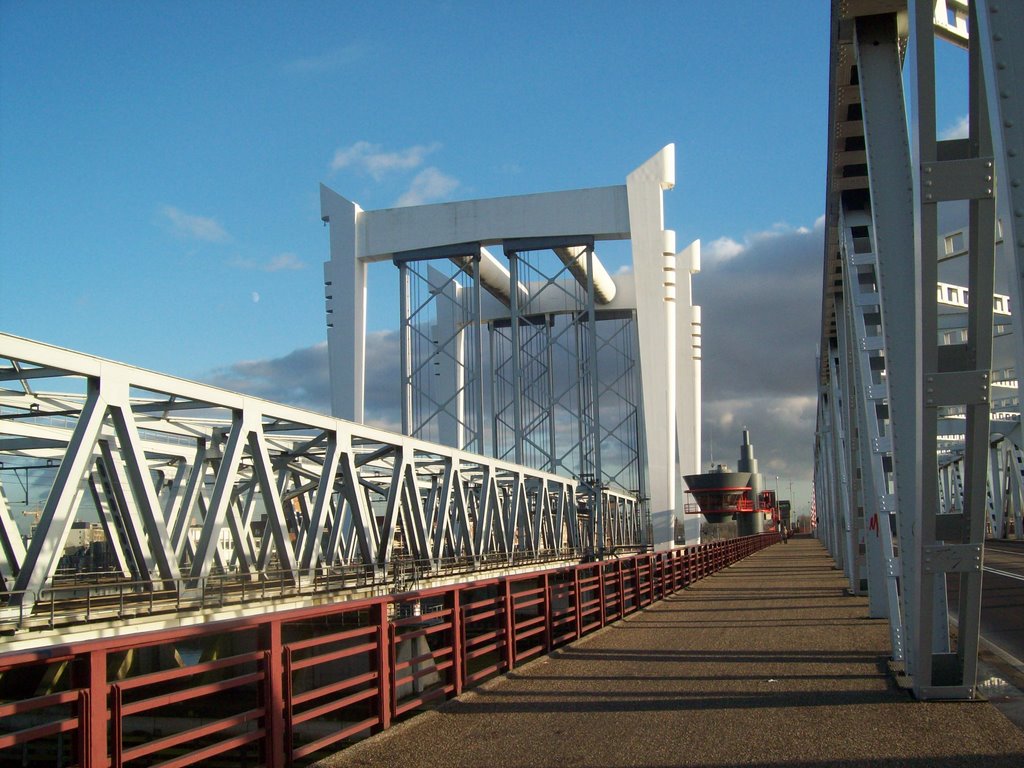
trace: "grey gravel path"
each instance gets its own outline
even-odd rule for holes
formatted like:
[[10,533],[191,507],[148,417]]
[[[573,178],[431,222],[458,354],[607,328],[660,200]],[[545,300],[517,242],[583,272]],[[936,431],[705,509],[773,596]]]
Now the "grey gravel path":
[[451,768],[543,768],[645,766],[824,766],[1024,768],[1024,735],[988,703],[916,702],[893,685],[885,671],[889,640],[885,622],[867,618],[867,599],[844,594],[844,580],[822,547],[812,539],[795,539],[763,551],[670,598],[430,712],[421,715],[316,764],[321,768],[344,766]]

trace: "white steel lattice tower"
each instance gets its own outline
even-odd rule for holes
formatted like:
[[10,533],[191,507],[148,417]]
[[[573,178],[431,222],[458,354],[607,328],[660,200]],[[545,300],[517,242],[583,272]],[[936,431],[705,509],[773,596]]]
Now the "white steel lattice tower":
[[[675,186],[674,147],[670,144],[630,174],[624,185],[365,212],[326,187],[321,188],[322,217],[330,224],[331,257],[325,268],[332,407],[337,417],[364,420],[367,263],[391,260],[399,270],[403,432],[410,435],[576,477],[584,504],[596,505],[602,488],[619,488],[647,499],[651,530],[645,542],[664,549],[673,545],[675,519],[682,516],[680,475],[698,471],[700,451],[700,312],[692,303],[691,276],[699,270],[699,242],[676,254],[675,233],[664,227],[663,192]],[[630,269],[611,277],[598,255],[601,241],[629,239],[632,247]],[[605,514],[595,514],[588,532],[596,554],[626,542],[619,531],[604,529]]]

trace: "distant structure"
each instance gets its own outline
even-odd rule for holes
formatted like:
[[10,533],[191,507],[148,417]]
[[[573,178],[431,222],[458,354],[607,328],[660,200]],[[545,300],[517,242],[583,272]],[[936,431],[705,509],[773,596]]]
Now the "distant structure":
[[[602,488],[621,489],[646,500],[650,514],[650,543],[660,550],[673,546],[673,525],[682,508],[680,475],[698,471],[700,451],[700,308],[692,304],[691,275],[699,271],[699,240],[677,254],[674,230],[664,228],[662,195],[675,184],[674,145],[668,145],[627,176],[625,185],[369,211],[321,186],[322,218],[330,224],[330,260],[324,265],[333,415],[359,422],[364,420],[367,263],[389,260],[397,267],[400,287],[402,426],[404,434],[577,478],[581,504],[593,503]],[[629,239],[631,246],[631,267],[612,276],[595,251],[599,242]],[[611,539],[597,517],[589,534],[598,555]],[[686,540],[696,541],[700,529],[694,522]]]
[[758,464],[748,430],[744,429],[737,470],[733,473],[727,466],[720,464],[712,468],[710,473],[687,475],[684,479],[695,502],[686,504],[685,513],[692,515],[702,514],[710,524],[719,524],[729,521],[736,521],[738,536],[751,535],[764,532],[765,517],[778,518],[778,505],[774,491],[763,488],[765,484],[762,476],[758,471]]

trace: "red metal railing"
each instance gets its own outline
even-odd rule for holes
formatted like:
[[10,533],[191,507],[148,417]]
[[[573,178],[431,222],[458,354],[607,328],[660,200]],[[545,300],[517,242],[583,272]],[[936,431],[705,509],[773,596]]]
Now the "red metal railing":
[[647,606],[779,540],[775,532],[760,535],[358,601],[344,602],[43,650],[0,655],[0,695],[8,701],[0,705],[0,766],[30,764],[110,768],[156,763],[168,768],[200,764],[227,753],[248,764],[279,768],[301,764],[312,755],[387,728],[396,719],[452,696]]

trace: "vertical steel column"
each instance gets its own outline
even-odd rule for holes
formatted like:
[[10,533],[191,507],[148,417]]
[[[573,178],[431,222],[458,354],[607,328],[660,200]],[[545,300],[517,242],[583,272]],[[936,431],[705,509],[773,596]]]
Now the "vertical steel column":
[[946,678],[944,667],[949,663],[949,633],[945,589],[945,574],[929,555],[929,548],[937,545],[936,516],[938,509],[937,443],[937,410],[943,403],[938,402],[936,389],[943,390],[939,375],[936,283],[938,279],[938,202],[928,170],[936,168],[939,159],[935,123],[935,41],[932,3],[916,0],[911,7],[910,21],[913,55],[908,57],[911,66],[912,122],[916,168],[913,176],[915,199],[915,252],[919,271],[920,310],[917,319],[921,333],[918,353],[921,363],[920,386],[922,400],[919,412],[921,469],[919,517],[916,528],[905,543],[901,538],[901,550],[905,554],[912,551],[918,560],[920,590],[915,593],[918,633],[913,646],[917,662],[912,674],[915,693],[922,697],[937,680]]
[[[974,380],[975,390],[967,394],[965,435],[963,518],[954,530],[944,535],[958,554],[967,556],[969,567],[958,566],[959,587],[957,663],[960,685],[968,690],[967,695],[974,696],[980,626],[983,551],[987,502],[986,496],[989,452],[990,401],[993,331],[993,306],[994,278],[996,215],[992,136],[982,70],[982,60],[977,31],[979,6],[973,3],[969,10],[969,21],[972,32],[969,48],[969,143],[966,162],[970,163],[971,173],[980,175],[985,184],[972,195],[969,204],[969,292],[975,299],[968,305],[968,333],[964,359],[956,360],[956,369]],[[964,182],[955,194],[965,198],[969,185]]]
[[[476,400],[475,407],[476,429],[477,433],[472,450],[482,455],[485,453],[484,438],[484,400],[483,333],[482,286],[480,275],[480,268],[481,256],[479,248],[474,257],[474,262],[472,292],[475,317],[471,320],[475,325],[473,356],[475,371],[476,383],[474,388]],[[494,375],[487,377],[493,381]],[[497,452],[492,455],[497,456]]]
[[499,430],[498,426],[499,414],[497,395],[498,376],[496,364],[497,360],[496,339],[499,335],[493,325],[489,324],[489,351],[491,375],[488,377],[490,385],[490,397],[492,416],[491,434],[492,438],[492,456],[500,459],[499,446]]
[[518,288],[519,282],[519,254],[515,252],[508,252],[510,280],[509,284],[510,304],[510,353],[509,358],[512,369],[511,383],[513,407],[514,445],[514,462],[521,465],[524,461],[523,430],[522,389],[520,334],[520,313]]
[[601,456],[600,409],[600,384],[598,372],[598,342],[593,261],[593,246],[588,244],[586,248],[587,272],[587,318],[591,357],[586,366],[589,378],[591,405],[591,425],[593,486],[591,490],[592,508],[597,517],[596,524],[597,549],[596,554],[599,558],[603,557],[605,548],[605,534],[604,529],[605,517],[604,498],[601,492],[603,480]]
[[[830,380],[832,388],[832,395],[829,401],[830,407],[831,438],[830,453],[833,467],[837,476],[833,483],[833,495],[832,499],[834,510],[831,534],[833,558],[840,569],[846,572],[847,554],[845,538],[849,525],[849,479],[850,469],[847,463],[845,424],[842,416],[846,394],[841,388],[838,366],[839,351],[837,347],[836,354],[830,354]],[[844,311],[842,297],[836,296],[837,318]]]
[[[847,212],[844,207],[840,220],[841,243],[840,249],[848,279],[844,280],[844,291],[857,297],[851,302],[848,297],[850,331],[854,332],[849,346],[854,350],[853,366],[857,370],[848,393],[856,402],[860,434],[858,459],[862,480],[864,511],[867,527],[863,534],[867,566],[869,605],[870,616],[888,618],[893,660],[904,661],[902,616],[899,605],[898,570],[893,548],[892,524],[896,510],[893,496],[888,489],[892,457],[891,434],[884,434],[882,422],[888,407],[889,395],[886,372],[884,298],[880,291],[878,262],[871,236],[871,220],[868,212]],[[871,321],[879,330],[878,334],[868,334],[868,317],[875,314]],[[864,229],[868,231],[869,237],[854,237]]]
[[[879,280],[885,326],[886,370],[890,393],[889,410],[900,549],[902,609],[907,637],[906,673],[916,675],[921,645],[931,646],[933,580],[924,579],[920,567],[920,521],[922,506],[935,503],[936,477],[926,469],[935,466],[935,419],[926,438],[923,414],[921,375],[924,348],[935,348],[935,260],[928,270],[914,257],[914,202],[911,192],[913,175],[905,123],[901,60],[895,15],[862,17],[857,19],[855,37],[871,200],[872,234],[879,267]],[[931,324],[921,324],[923,307],[929,300],[933,308]],[[932,501],[920,495],[927,492],[931,481]]]
[[[971,46],[976,46],[981,60],[991,131],[1003,241],[1012,269],[1011,289],[1012,319],[1016,349],[1016,369],[1018,379],[1024,371],[1024,233],[1024,6],[1018,2],[971,0]],[[1018,524],[1017,537],[1022,537]]]
[[[855,517],[856,545],[864,551],[856,555],[858,582],[855,586],[859,593],[866,588],[869,599],[869,614],[875,617],[888,616],[882,601],[885,597],[881,553],[870,539],[879,525],[881,454],[880,437],[878,433],[876,410],[879,401],[871,390],[870,366],[871,362],[863,315],[867,311],[872,311],[878,300],[873,284],[865,289],[858,270],[858,261],[850,245],[851,238],[845,237],[842,248],[844,267],[853,278],[844,280],[847,312],[843,321],[848,339],[847,345],[850,353],[848,388],[851,415],[856,421],[856,439],[851,452],[856,464],[858,477],[854,480],[858,493],[859,508]],[[843,216],[842,233],[846,235],[850,231]]]
[[[977,52],[971,54],[971,141],[937,142],[935,127],[935,25],[932,2],[914,2],[910,8],[912,119],[916,155],[914,167],[907,162],[899,46],[895,15],[858,17],[855,32],[875,232],[883,295],[900,297],[886,304],[891,418],[900,526],[903,596],[908,638],[907,665],[918,698],[965,698],[974,694],[982,545],[984,522],[992,330],[992,277],[995,232],[992,157],[985,157],[987,131]],[[936,286],[938,275],[938,203],[966,199],[971,204],[970,295],[981,298],[969,304],[968,343],[939,346]],[[940,502],[937,445],[938,415],[946,406],[967,406],[965,463],[968,480],[964,514],[938,515]],[[961,626],[957,653],[950,654],[945,584],[948,573],[961,573]],[[905,192],[911,185],[915,195],[908,206]],[[912,221],[912,246],[907,231]]]
[[402,432],[406,435],[411,435],[413,405],[412,400],[413,382],[412,349],[410,309],[411,305],[409,272],[407,263],[401,262],[399,266],[401,331],[400,336],[400,348],[402,379],[401,408]]
[[554,316],[546,316],[545,320],[546,350],[546,374],[548,390],[548,400],[547,404],[548,418],[548,450],[549,456],[546,470],[552,472],[558,471],[556,439],[555,386],[552,329]]

